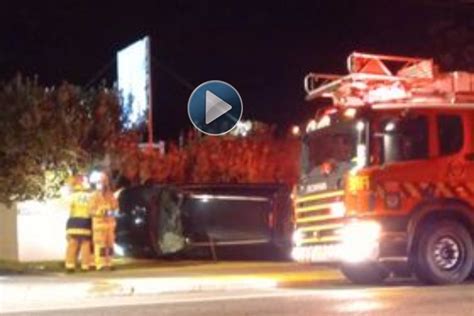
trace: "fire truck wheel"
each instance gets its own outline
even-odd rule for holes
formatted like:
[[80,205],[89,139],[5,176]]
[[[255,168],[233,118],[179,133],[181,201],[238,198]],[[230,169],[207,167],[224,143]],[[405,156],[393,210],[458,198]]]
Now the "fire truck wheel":
[[461,224],[457,222],[448,220],[444,220],[422,227],[416,251],[415,273],[420,281],[430,284],[455,284],[463,282],[470,275],[473,265],[474,255],[473,242],[472,238],[466,228]]
[[467,279],[470,280],[474,280],[474,266],[473,264],[473,269]]
[[380,284],[388,277],[390,272],[380,265],[376,263],[362,263],[358,264],[343,264],[341,267],[341,271],[347,279],[356,284],[367,284],[365,285],[374,284]]

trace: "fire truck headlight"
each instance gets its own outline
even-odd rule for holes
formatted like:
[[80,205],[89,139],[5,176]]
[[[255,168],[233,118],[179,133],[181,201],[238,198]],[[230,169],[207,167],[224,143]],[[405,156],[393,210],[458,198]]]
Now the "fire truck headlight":
[[295,246],[300,246],[304,237],[304,236],[303,232],[299,229],[298,229],[294,231],[292,236],[292,240]]
[[381,232],[381,226],[377,222],[371,221],[355,221],[357,222],[350,223],[343,227],[340,232],[342,239],[342,260],[349,262],[361,262],[375,259],[378,254],[379,239]]
[[342,217],[345,215],[346,211],[346,210],[345,206],[343,202],[336,202],[331,205],[330,210],[331,215],[337,217]]

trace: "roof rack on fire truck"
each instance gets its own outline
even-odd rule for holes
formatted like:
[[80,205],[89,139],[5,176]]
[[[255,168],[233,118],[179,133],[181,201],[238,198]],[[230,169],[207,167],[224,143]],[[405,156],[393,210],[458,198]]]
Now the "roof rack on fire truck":
[[440,74],[437,67],[431,59],[369,54],[354,52],[347,59],[348,75],[334,75],[311,73],[305,77],[304,85],[307,93],[307,100],[318,98],[332,98],[335,105],[352,107],[383,102],[396,102],[401,101],[420,102],[433,101],[454,103],[462,101],[474,101],[474,74],[463,72],[456,72]]

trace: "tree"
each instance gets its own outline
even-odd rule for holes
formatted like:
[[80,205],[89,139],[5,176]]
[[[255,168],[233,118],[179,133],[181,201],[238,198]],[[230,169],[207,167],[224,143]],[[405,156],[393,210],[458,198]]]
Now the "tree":
[[67,177],[75,170],[81,170],[94,162],[103,158],[120,131],[120,109],[117,95],[103,86],[96,88],[85,90],[65,82],[58,87],[47,87],[40,85],[36,79],[24,78],[19,74],[14,80],[0,84],[0,166],[0,202],[10,202],[28,199],[40,199],[55,196]]
[[114,156],[115,166],[130,183],[144,183],[148,181],[163,183],[244,183],[283,182],[290,184],[294,184],[298,178],[300,145],[298,140],[294,138],[276,138],[273,132],[268,129],[261,132],[241,137],[229,135],[217,137],[204,137],[189,139],[186,145],[182,149],[171,142],[166,153],[162,155],[158,150],[139,149],[133,137],[122,137],[122,142],[117,148]]

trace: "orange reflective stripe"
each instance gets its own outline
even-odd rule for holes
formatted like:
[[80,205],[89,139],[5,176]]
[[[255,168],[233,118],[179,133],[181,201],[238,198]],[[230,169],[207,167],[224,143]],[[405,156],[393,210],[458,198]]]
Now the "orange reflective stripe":
[[421,198],[421,195],[417,188],[415,184],[408,182],[404,182],[406,183],[403,183],[404,188],[412,197],[417,198]]
[[474,182],[468,182],[467,181],[466,186],[472,195],[473,192],[474,194]]
[[441,195],[441,196],[450,198],[455,197],[455,195],[451,190],[445,183],[441,182],[440,181],[437,185],[437,188]]
[[376,187],[376,193],[378,197],[383,198],[385,197],[385,190],[383,186],[379,184],[377,184]]

